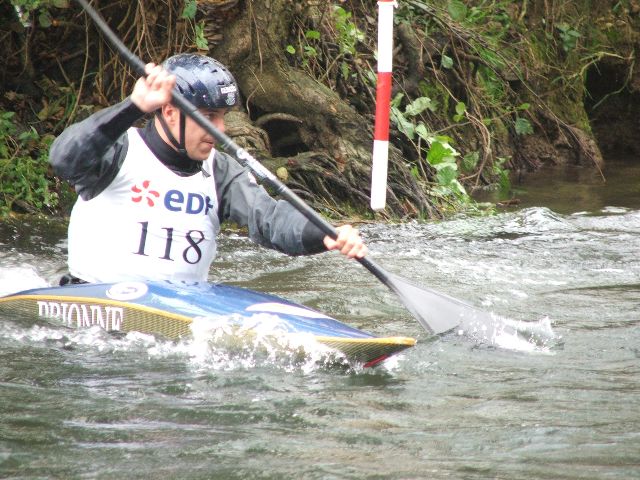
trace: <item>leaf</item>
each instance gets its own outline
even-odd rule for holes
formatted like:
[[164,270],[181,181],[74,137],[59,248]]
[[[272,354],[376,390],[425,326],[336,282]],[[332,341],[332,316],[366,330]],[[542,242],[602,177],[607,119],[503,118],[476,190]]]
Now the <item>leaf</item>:
[[454,151],[452,147],[448,144],[453,142],[452,138],[446,135],[438,135],[434,138],[438,141],[444,144],[445,148],[449,148],[452,151]]
[[11,119],[15,116],[15,112],[9,111],[5,111],[7,112],[3,112],[0,114],[0,118],[4,121],[11,121]]
[[515,122],[515,130],[518,135],[522,135],[533,134],[533,128],[531,124],[526,118],[518,117]]
[[404,115],[400,111],[397,107],[391,106],[391,118],[393,119],[401,133],[405,134],[408,138],[412,140],[415,134],[415,126],[412,122],[408,121]]
[[458,195],[460,197],[465,197],[465,199],[468,195],[463,185],[456,179],[455,179],[451,181],[451,182],[448,186],[453,192],[453,193]]
[[38,21],[40,26],[44,28],[49,28],[52,24],[52,19],[49,12],[45,10],[43,11],[42,11],[38,17]]
[[429,151],[427,155],[427,160],[429,164],[435,167],[440,164],[445,162],[450,163],[454,159],[451,155],[451,150],[445,147],[442,143],[438,141],[434,141],[431,145]]
[[449,161],[456,162],[454,157],[460,154],[452,147],[451,143],[453,143],[453,139],[451,137],[444,135],[438,135],[434,137],[434,142],[436,141],[442,144],[442,145],[449,153],[450,157],[451,157]]
[[344,21],[349,18],[350,18],[351,14],[346,11],[345,9],[340,6],[336,5],[335,7],[334,5],[334,13],[338,18],[339,20]]
[[530,104],[528,103],[524,103],[515,108],[517,109],[515,110],[528,110],[530,108]]
[[460,0],[449,0],[447,6],[448,11],[451,17],[455,21],[460,21],[464,20],[467,16],[467,8],[465,4]]
[[306,45],[305,47],[304,45],[304,50],[305,56],[310,57],[316,57],[317,55],[317,51],[315,48],[308,45]]
[[421,122],[415,127],[415,133],[417,133],[419,137],[427,141],[427,142],[431,142],[432,138],[433,138],[431,134],[429,132],[425,124]]
[[478,151],[474,151],[466,154],[462,159],[462,165],[461,163],[462,169],[466,172],[472,172],[476,167],[479,161],[480,156]]
[[397,108],[399,107],[401,102],[404,97],[404,94],[402,93],[397,93],[391,101],[391,107],[395,107]]
[[507,163],[508,159],[508,157],[497,157],[493,160],[494,168],[501,169],[502,169],[504,164]]
[[441,66],[446,69],[450,69],[453,67],[453,63],[454,63],[452,58],[444,54],[442,54],[441,59]]
[[449,186],[452,182],[456,180],[458,173],[455,167],[455,164],[445,164],[442,168],[438,169],[436,176],[439,184],[443,186]]
[[197,0],[185,0],[185,2],[183,10],[181,16],[181,18],[186,19],[195,19],[195,18],[197,11]]
[[445,169],[451,169],[457,172],[458,168],[457,164],[453,161],[453,157],[446,157],[444,161],[434,166],[435,171],[447,170]]
[[309,30],[305,32],[305,36],[307,39],[318,40],[320,39],[320,32],[316,30]]
[[365,70],[365,77],[369,84],[370,85],[375,86],[377,83],[377,77],[375,73],[370,69]]
[[291,45],[289,43],[286,48],[287,53],[294,55],[296,52],[295,48]]
[[203,21],[196,25],[195,26],[195,39],[197,48],[201,50],[208,50],[208,41],[204,34],[204,21]]
[[466,104],[463,102],[458,102],[455,107],[456,115],[452,118],[454,118],[454,121],[458,122],[462,120],[466,111]]
[[428,97],[418,97],[405,108],[405,114],[411,116],[416,116],[423,112],[424,110],[428,109],[432,110],[432,100]]

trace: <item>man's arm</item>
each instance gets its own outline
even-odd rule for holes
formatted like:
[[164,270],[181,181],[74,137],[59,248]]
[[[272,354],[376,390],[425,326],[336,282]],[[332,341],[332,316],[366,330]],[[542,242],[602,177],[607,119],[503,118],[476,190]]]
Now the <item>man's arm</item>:
[[323,242],[324,234],[286,201],[273,199],[263,187],[258,185],[251,174],[226,154],[216,152],[214,170],[219,207],[218,211],[221,222],[231,221],[248,228],[251,240],[266,247],[275,249],[291,255],[311,254],[326,251],[326,247]]
[[50,152],[50,161],[56,174],[70,182],[82,198],[88,200],[99,194],[116,176],[127,151],[127,139],[125,132],[146,113],[152,112],[170,101],[175,83],[175,76],[168,74],[161,66],[146,64],[146,76],[138,79],[129,98],[119,104],[101,111],[83,121],[66,129],[53,143]]
[[50,150],[49,159],[56,175],[70,182],[83,199],[88,200],[98,195],[115,177],[127,152],[128,142],[125,133],[130,126],[145,114],[128,99],[121,103],[97,112],[83,121],[68,127],[53,143]]

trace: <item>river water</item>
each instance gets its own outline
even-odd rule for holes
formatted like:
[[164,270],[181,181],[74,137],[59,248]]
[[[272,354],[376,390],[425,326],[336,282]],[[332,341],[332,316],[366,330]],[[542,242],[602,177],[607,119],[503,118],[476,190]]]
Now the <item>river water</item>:
[[[117,338],[96,330],[76,331],[4,317],[0,321],[0,478],[27,479],[43,478],[297,479],[640,479],[640,171],[629,165],[610,175],[606,184],[596,175],[577,171],[543,172],[515,188],[521,206],[489,217],[457,218],[437,223],[363,226],[374,259],[388,270],[521,324],[536,340],[492,342],[457,332],[431,338],[380,283],[359,265],[332,254],[293,259],[257,248],[240,235],[226,233],[210,278],[276,294],[307,305],[379,335],[415,336],[419,344],[373,370],[323,360],[322,356],[269,351],[265,345],[247,345],[234,352],[216,344],[193,340],[175,343],[140,334]],[[22,218],[0,224],[0,294],[54,283],[65,269],[65,223]]]

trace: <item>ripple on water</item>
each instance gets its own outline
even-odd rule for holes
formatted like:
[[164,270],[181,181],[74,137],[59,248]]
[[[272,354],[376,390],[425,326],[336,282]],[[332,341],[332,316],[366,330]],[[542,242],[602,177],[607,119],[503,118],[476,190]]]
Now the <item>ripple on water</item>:
[[[211,278],[239,279],[248,288],[255,284],[297,301],[303,300],[330,314],[337,310],[345,322],[376,333],[418,336],[419,343],[381,368],[364,370],[317,365],[313,356],[268,338],[242,340],[215,326],[205,325],[200,336],[185,342],[169,342],[150,336],[115,337],[98,330],[76,332],[41,324],[35,325],[4,319],[0,324],[0,370],[4,410],[0,409],[4,448],[0,476],[122,478],[134,470],[140,477],[243,478],[599,478],[625,479],[637,477],[639,433],[640,333],[638,318],[640,266],[636,259],[640,244],[640,211],[616,209],[569,215],[534,208],[483,218],[460,218],[444,223],[363,226],[374,256],[387,269],[509,320],[508,326],[532,341],[527,344],[498,344],[455,332],[439,337],[428,336],[385,288],[358,266],[331,255],[288,260],[269,255],[256,262],[258,250],[232,238]],[[28,287],[42,286],[64,267],[64,257],[39,248],[0,252],[2,288],[18,289],[15,283],[24,275]],[[544,344],[549,325],[556,338]],[[11,260],[18,251],[24,261]],[[243,254],[231,255],[236,246]]]

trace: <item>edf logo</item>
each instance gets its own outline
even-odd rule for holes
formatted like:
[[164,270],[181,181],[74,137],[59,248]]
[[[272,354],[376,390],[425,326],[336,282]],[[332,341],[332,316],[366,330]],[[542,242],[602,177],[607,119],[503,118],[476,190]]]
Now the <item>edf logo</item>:
[[210,210],[213,209],[213,205],[209,196],[203,196],[197,193],[189,193],[185,196],[183,192],[176,190],[169,190],[164,197],[164,205],[169,211],[179,212],[183,211],[188,214],[198,214],[204,211],[206,216]]
[[[178,190],[172,189],[167,192],[164,196],[163,203],[166,209],[173,212],[182,212],[193,215],[203,213],[207,215],[210,210],[214,208],[211,197],[192,192],[184,193]],[[150,181],[146,180],[142,182],[142,188],[135,184],[131,189],[135,195],[131,197],[131,200],[136,203],[142,202],[142,200],[146,200],[146,204],[150,207],[155,206],[155,199],[160,198],[160,193],[150,188]]]

